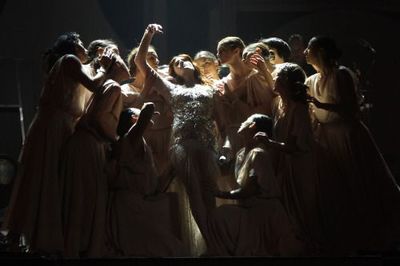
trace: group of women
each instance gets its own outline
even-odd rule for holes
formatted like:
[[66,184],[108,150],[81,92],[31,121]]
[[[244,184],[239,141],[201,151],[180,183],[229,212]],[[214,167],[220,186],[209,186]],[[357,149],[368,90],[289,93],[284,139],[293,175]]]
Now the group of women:
[[[26,240],[31,252],[74,257],[135,256],[264,256],[351,255],[361,252],[380,252],[390,249],[400,238],[400,191],[369,131],[360,119],[356,83],[350,70],[338,64],[340,52],[332,39],[325,37],[312,37],[304,53],[308,64],[312,65],[317,73],[308,77],[300,66],[294,63],[276,63],[280,51],[261,41],[246,46],[239,37],[227,36],[217,44],[217,57],[203,50],[193,58],[185,53],[173,57],[166,70],[160,68],[157,54],[151,43],[153,36],[162,33],[162,25],[150,24],[145,30],[140,45],[130,52],[126,65],[120,57],[116,44],[108,40],[94,40],[86,51],[77,34],[62,35],[47,55],[48,72],[35,119],[32,123],[21,153],[19,170],[3,229],[7,231],[10,242],[18,244],[21,238]],[[229,74],[220,78],[217,71],[219,63],[229,66]]]

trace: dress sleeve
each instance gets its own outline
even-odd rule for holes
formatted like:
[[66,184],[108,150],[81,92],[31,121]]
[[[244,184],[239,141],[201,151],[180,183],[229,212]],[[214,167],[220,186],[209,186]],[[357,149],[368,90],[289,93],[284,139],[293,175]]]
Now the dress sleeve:
[[115,141],[117,139],[117,135],[116,131],[118,124],[119,120],[119,116],[122,110],[122,106],[121,87],[115,83],[116,84],[111,85],[103,92],[102,99],[98,102],[97,111],[94,118],[97,129],[100,130],[100,134],[105,137],[111,141]]
[[163,77],[155,70],[151,68],[151,69],[146,76],[142,93],[145,99],[147,95],[150,91],[154,90],[160,94],[166,101],[170,102],[171,100],[171,92],[175,87],[175,85],[169,81],[164,77]]

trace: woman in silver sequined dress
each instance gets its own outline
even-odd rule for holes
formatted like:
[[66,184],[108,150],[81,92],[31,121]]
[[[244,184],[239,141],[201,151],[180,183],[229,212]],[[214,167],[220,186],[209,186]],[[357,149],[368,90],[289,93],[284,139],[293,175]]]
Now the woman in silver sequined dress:
[[[146,76],[143,94],[148,93],[151,89],[155,89],[172,104],[174,116],[171,141],[171,160],[177,179],[183,183],[195,223],[183,218],[183,235],[184,241],[188,245],[192,255],[199,255],[205,251],[201,238],[208,242],[208,229],[207,225],[208,215],[216,206],[214,194],[216,190],[216,178],[220,175],[217,162],[214,121],[214,102],[217,98],[216,90],[206,84],[202,78],[199,70],[194,65],[190,56],[183,54],[174,57],[169,64],[170,75],[175,79],[177,83],[172,83],[160,75],[146,63],[146,54],[154,33],[162,33],[162,26],[155,24],[150,24],[145,31],[135,61],[136,65]],[[192,227],[197,225],[201,235]]]

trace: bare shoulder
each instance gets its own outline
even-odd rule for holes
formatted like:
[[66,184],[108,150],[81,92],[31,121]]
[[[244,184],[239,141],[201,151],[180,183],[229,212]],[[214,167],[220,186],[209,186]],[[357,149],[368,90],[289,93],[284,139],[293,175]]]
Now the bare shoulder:
[[120,84],[113,80],[109,79],[104,84],[105,88],[104,93],[111,94],[121,94],[122,89],[121,88]]
[[78,66],[80,67],[82,65],[80,61],[76,56],[71,54],[66,54],[68,55],[65,55],[61,58],[62,62],[63,65],[70,66]]

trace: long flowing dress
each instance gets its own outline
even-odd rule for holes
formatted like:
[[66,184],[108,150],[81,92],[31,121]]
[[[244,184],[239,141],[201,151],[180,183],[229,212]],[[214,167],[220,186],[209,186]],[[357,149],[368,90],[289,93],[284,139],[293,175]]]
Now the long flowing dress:
[[218,81],[225,86],[223,97],[217,107],[219,112],[223,118],[219,126],[223,136],[227,136],[232,146],[233,155],[244,146],[244,141],[237,133],[241,123],[247,119],[251,115],[255,113],[259,113],[268,115],[272,115],[272,103],[275,96],[264,76],[260,74],[257,70],[253,69],[239,84],[233,85],[231,78],[231,74]]
[[217,163],[214,122],[214,98],[216,91],[209,86],[197,84],[192,87],[186,87],[182,85],[176,85],[161,77],[152,69],[150,76],[145,80],[153,79],[152,83],[155,89],[167,99],[170,99],[174,116],[172,128],[171,139],[170,157],[172,166],[175,170],[176,177],[174,186],[180,197],[180,207],[183,243],[189,248],[190,255],[195,256],[201,255],[205,251],[208,233],[207,221],[209,212],[216,207],[216,203],[214,195],[216,188],[216,181],[220,174],[219,167]]
[[[123,85],[123,93],[124,107],[135,107],[140,109],[144,102],[153,102],[155,105],[155,111],[160,114],[153,116],[153,120],[154,124],[151,128],[147,129],[144,136],[152,151],[158,175],[164,175],[169,169],[169,152],[171,133],[172,128],[173,114],[171,108],[171,104],[156,90],[151,90],[151,92],[145,96],[141,95],[139,90],[133,86],[127,87],[130,85]],[[145,86],[153,87],[154,86],[152,78],[145,80]]]
[[108,211],[108,221],[109,233],[112,246],[117,255],[128,256],[155,257],[180,256],[188,255],[185,251],[182,243],[178,238],[178,234],[174,234],[173,213],[170,196],[168,193],[155,194],[158,184],[158,180],[151,149],[142,136],[134,136],[126,135],[118,141],[116,164],[116,175],[110,178],[110,195]]
[[63,224],[65,243],[65,257],[97,257],[104,256],[106,249],[105,245],[106,213],[108,190],[106,167],[106,159],[109,143],[116,140],[116,128],[122,108],[121,91],[120,87],[116,82],[109,80],[103,85],[101,90],[94,95],[86,113],[79,122],[74,133],[68,140],[63,150],[60,172],[64,185],[64,189],[62,205],[63,209]]
[[291,101],[284,109],[282,99],[278,96],[278,100],[273,112],[274,121],[273,134],[273,139],[288,144],[288,141],[294,141],[295,151],[289,153],[281,151],[274,151],[277,176],[279,185],[282,191],[283,202],[294,225],[298,233],[307,245],[307,253],[317,255],[323,244],[323,230],[322,223],[323,219],[321,211],[320,198],[319,179],[316,162],[316,145],[314,140],[312,131],[308,105],[304,103],[296,102]]
[[10,234],[24,234],[32,251],[51,253],[61,253],[63,249],[63,239],[61,219],[61,185],[58,172],[60,151],[67,138],[73,133],[76,123],[84,112],[88,90],[75,80],[70,77],[66,71],[66,65],[67,55],[60,58],[53,67],[44,85],[40,99],[38,111],[31,124],[20,154],[18,174],[15,181],[8,211],[3,224],[3,228],[10,231]]
[[327,76],[323,77],[318,73],[311,76],[306,80],[311,95],[321,102],[339,104],[349,110],[344,115],[312,106],[313,130],[321,151],[318,158],[321,181],[321,192],[323,203],[323,215],[326,219],[326,228],[330,228],[330,241],[333,249],[341,253],[351,253],[360,250],[367,250],[380,251],[388,248],[393,241],[399,240],[400,193],[399,187],[389,169],[368,129],[357,116],[358,107],[354,83],[348,69],[344,67],[338,67]]
[[213,238],[212,245],[209,250],[209,254],[215,256],[289,256],[302,255],[304,251],[304,244],[296,235],[295,229],[292,224],[281,200],[281,194],[277,180],[270,152],[260,147],[256,147],[246,153],[245,148],[238,151],[235,168],[235,173],[238,182],[241,188],[246,189],[255,178],[260,193],[240,201],[238,205],[223,205],[217,208],[209,220],[210,226],[210,233]]

